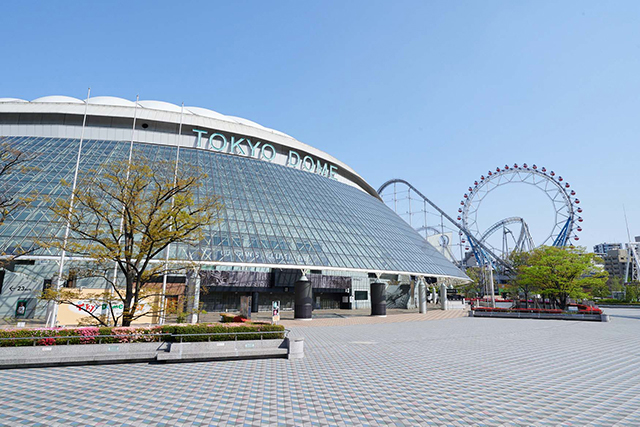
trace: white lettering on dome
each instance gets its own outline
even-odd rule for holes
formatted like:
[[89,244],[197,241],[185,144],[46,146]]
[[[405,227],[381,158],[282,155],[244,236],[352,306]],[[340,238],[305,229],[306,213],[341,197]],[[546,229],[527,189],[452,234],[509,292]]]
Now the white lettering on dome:
[[[285,152],[279,157],[277,150],[272,144],[243,137],[237,138],[233,136],[228,137],[221,133],[212,133],[210,136],[208,131],[197,129],[193,129],[197,136],[196,137],[195,147],[223,153],[238,155],[271,162],[274,161],[282,164],[286,166],[314,173],[333,179],[337,179],[336,174],[338,167],[328,162],[318,159],[306,154],[302,155],[295,150],[289,149],[285,158]],[[203,135],[208,135],[208,138],[203,138]]]

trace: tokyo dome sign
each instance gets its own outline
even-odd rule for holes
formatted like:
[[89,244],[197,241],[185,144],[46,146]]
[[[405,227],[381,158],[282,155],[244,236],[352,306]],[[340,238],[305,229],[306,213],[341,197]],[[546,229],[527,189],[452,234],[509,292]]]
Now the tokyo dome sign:
[[207,131],[198,129],[192,129],[196,134],[196,147],[218,152],[249,157],[270,162],[274,161],[283,165],[322,175],[329,178],[336,179],[336,174],[338,167],[328,162],[316,159],[309,155],[303,155],[294,150],[290,149],[285,153],[279,153],[272,144],[256,140],[253,141],[246,137],[227,136],[221,133],[216,132],[211,134]]

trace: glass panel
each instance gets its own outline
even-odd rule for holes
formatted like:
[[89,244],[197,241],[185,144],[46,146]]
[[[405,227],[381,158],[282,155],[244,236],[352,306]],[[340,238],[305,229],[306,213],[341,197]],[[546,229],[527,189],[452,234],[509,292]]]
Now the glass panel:
[[[180,168],[200,167],[206,174],[195,200],[207,194],[218,194],[223,204],[221,222],[210,225],[198,247],[175,245],[177,255],[216,261],[279,264],[298,264],[330,267],[413,272],[461,276],[460,272],[405,222],[378,199],[351,186],[314,174],[254,159],[201,150],[182,148],[180,152]],[[17,210],[0,226],[1,252],[28,246],[38,237],[52,228],[59,235],[63,234],[64,223],[52,223],[48,200],[69,196],[70,191],[60,180],[72,181],[79,144],[78,139],[22,137],[5,137],[3,141],[18,149],[39,154],[24,172],[12,174],[2,183],[2,190],[20,197],[33,196],[37,200],[26,208]],[[127,159],[129,151],[129,142],[88,140],[83,143],[80,171],[96,170],[99,174],[105,162],[115,159]],[[176,147],[136,143],[133,150],[153,162],[175,158]],[[54,254],[43,249],[35,254]]]

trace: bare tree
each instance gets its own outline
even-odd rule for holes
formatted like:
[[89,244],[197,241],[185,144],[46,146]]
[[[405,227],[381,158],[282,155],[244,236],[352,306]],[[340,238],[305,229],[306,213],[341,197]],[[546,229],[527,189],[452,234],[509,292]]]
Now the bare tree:
[[15,194],[6,190],[5,182],[11,174],[24,169],[26,167],[26,163],[33,159],[34,155],[17,149],[12,147],[0,138],[0,226],[4,221],[16,208],[23,206],[27,201],[15,197]]
[[[120,319],[123,326],[129,326],[133,320],[148,313],[141,312],[140,306],[145,300],[158,296],[158,288],[152,283],[160,277],[186,265],[177,266],[174,259],[171,267],[164,263],[164,252],[171,244],[196,245],[203,239],[206,227],[219,221],[220,202],[217,197],[198,194],[198,190],[206,176],[196,168],[176,168],[174,162],[162,162],[151,165],[144,159],[139,157],[130,161],[114,161],[104,165],[100,170],[91,170],[79,179],[72,204],[71,199],[58,199],[51,210],[61,223],[69,223],[70,237],[66,242],[59,237],[53,237],[44,244],[86,259],[90,264],[77,273],[79,277],[101,277],[109,283],[106,293],[93,297],[112,305],[114,301],[120,303],[122,310],[119,316],[110,308],[110,315],[116,325]],[[44,299],[61,303],[71,303],[79,297],[79,293],[63,289],[51,289],[44,294]],[[114,282],[108,273],[116,264],[123,284]],[[105,316],[92,316],[100,323],[105,324]]]

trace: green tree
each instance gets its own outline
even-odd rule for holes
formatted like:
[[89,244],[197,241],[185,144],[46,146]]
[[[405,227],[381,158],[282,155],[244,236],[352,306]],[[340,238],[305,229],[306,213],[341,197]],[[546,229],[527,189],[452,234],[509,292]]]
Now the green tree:
[[633,281],[625,284],[625,302],[638,302],[640,299],[640,281]]
[[518,275],[518,280],[533,284],[539,289],[541,294],[554,300],[561,309],[565,309],[569,298],[586,298],[590,289],[606,282],[608,274],[600,268],[596,267],[593,262],[595,255],[591,253],[587,253],[583,247],[564,247],[542,246],[531,251],[528,256],[527,265],[523,267]]
[[523,274],[524,270],[530,266],[530,259],[533,252],[518,252],[514,251],[509,256],[509,260],[513,268],[507,287],[509,291],[514,297],[515,299],[519,299],[521,293],[523,294],[525,301],[526,308],[529,308],[529,298],[531,294],[538,293],[539,289],[538,283],[529,275]]
[[464,296],[466,298],[476,298],[480,294],[482,286],[482,269],[479,267],[469,267],[465,270],[465,274],[472,280],[456,286]]
[[610,276],[607,281],[607,284],[612,294],[615,292],[617,293],[625,291],[624,290],[624,281],[622,277],[618,276]]
[[[121,303],[123,313],[117,317],[111,309],[111,317],[116,325],[120,319],[123,326],[129,326],[133,320],[148,313],[138,311],[143,301],[157,295],[157,285],[152,285],[170,269],[164,262],[165,249],[171,244],[196,245],[203,239],[206,226],[219,222],[219,199],[197,193],[206,176],[195,168],[176,168],[173,162],[161,162],[151,165],[143,158],[136,158],[131,161],[113,161],[102,166],[101,170],[91,170],[80,178],[76,187],[72,205],[71,198],[58,199],[51,210],[61,224],[69,224],[70,238],[66,241],[58,235],[42,243],[88,260],[91,265],[76,274],[83,277],[102,277],[110,283],[110,290],[97,298],[112,304],[114,300]],[[66,289],[52,289],[42,296],[49,301],[72,303],[77,294]],[[110,280],[109,273],[116,265],[124,284]],[[93,316],[100,324],[105,321],[98,316]]]
[[591,296],[595,297],[596,298],[606,298],[610,297],[611,293],[609,286],[605,283],[596,283],[591,287],[590,292]]

